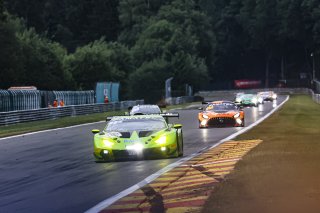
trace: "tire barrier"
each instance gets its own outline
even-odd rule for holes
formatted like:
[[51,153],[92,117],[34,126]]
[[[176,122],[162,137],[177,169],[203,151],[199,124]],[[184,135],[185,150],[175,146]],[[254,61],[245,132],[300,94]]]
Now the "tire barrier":
[[105,112],[121,110],[126,109],[130,106],[133,106],[139,104],[144,104],[144,100],[138,100],[134,101],[123,101],[114,103],[102,104],[95,104],[73,105],[61,107],[36,109],[32,110],[27,110],[4,112],[0,112],[0,126],[20,123],[34,121],[44,120],[51,119],[55,119],[63,117],[82,115],[88,114]]

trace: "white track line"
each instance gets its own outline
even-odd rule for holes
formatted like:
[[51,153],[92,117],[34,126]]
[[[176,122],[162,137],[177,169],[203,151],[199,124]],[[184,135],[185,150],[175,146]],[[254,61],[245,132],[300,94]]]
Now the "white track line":
[[82,124],[71,126],[58,128],[52,129],[44,130],[33,132],[17,135],[5,137],[4,138],[0,138],[0,141],[3,140],[15,138],[24,136],[36,134],[41,133],[53,131],[68,129],[73,128],[84,126],[95,124],[106,122],[107,121],[97,121],[99,122],[95,122]]
[[209,147],[202,149],[198,152],[191,155],[183,158],[167,166],[153,174],[149,176],[143,180],[127,189],[99,203],[95,206],[86,211],[85,213],[96,213],[101,211],[117,201],[118,200],[130,194],[148,184],[163,174],[178,166],[191,159],[201,154],[205,151],[213,148],[229,140],[230,140],[243,133],[246,132],[256,126],[267,118],[273,113],[277,110],[285,103],[289,100],[289,96],[287,96],[287,98],[279,105],[272,110],[267,114],[254,123],[231,135],[226,138],[221,140],[217,143]]

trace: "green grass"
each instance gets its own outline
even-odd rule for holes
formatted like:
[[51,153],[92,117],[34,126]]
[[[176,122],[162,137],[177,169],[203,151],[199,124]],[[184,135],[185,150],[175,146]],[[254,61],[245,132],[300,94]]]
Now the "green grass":
[[[22,123],[0,127],[0,137],[4,137],[9,136],[26,133],[56,128],[64,127],[81,124],[94,122],[101,121],[105,120],[107,116],[123,115],[125,111],[112,111],[114,112],[98,113],[84,115],[72,117],[67,117],[56,119],[47,120]],[[189,104],[175,105],[169,106],[164,109],[167,110],[178,108],[183,108],[189,106],[193,104],[200,104],[198,103],[187,103]]]
[[248,139],[263,139],[262,143],[246,155],[236,166],[235,170],[221,183],[219,183],[204,207],[203,212],[315,212],[320,212],[320,115],[320,105],[313,102],[309,96],[291,96],[290,100],[278,111],[265,121],[253,129],[237,138],[237,140]]

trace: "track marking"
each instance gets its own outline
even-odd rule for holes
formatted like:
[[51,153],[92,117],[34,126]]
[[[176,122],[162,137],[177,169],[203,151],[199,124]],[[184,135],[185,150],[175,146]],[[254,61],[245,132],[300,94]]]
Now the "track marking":
[[[185,157],[171,164],[170,164],[157,172],[149,176],[145,179],[123,191],[99,203],[95,206],[86,211],[85,213],[96,213],[101,211],[117,201],[122,198],[128,195],[145,186],[150,183],[163,174],[191,159],[200,155],[205,151],[206,151],[218,146],[223,143],[232,139],[241,134],[246,132],[256,126],[262,122],[281,107],[289,100],[289,96],[287,96],[285,100],[279,105],[273,109],[268,113],[264,116],[255,122],[241,130],[221,140],[217,143],[211,146],[202,149],[198,152],[190,155],[190,156]],[[222,172],[217,174],[222,175],[227,174],[224,172]]]
[[0,138],[0,142],[2,140],[16,138],[30,135],[34,135],[35,134],[48,132],[52,131],[56,131],[61,130],[74,128],[79,127],[86,126],[94,124],[102,123],[106,121],[97,121],[99,122],[95,122],[82,124],[72,126],[64,127],[57,128],[44,130],[33,132],[21,134],[12,136],[4,137],[5,138]]

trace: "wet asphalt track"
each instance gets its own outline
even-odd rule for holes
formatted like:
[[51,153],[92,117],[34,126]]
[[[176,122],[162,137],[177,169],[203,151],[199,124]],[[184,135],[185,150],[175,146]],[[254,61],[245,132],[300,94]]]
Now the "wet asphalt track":
[[[137,183],[178,159],[168,159],[106,163],[95,163],[92,156],[92,139],[91,128],[104,128],[104,123],[90,125],[29,135],[8,139],[0,139],[0,212],[83,212],[94,206],[101,201],[112,196]],[[197,114],[199,110],[191,109],[189,110],[179,110],[180,118],[177,122],[183,123],[184,145],[184,156],[189,155],[215,143],[237,131],[241,130],[241,127],[233,128],[222,128],[198,129]],[[263,116],[275,107],[275,103],[267,102],[258,108],[245,108],[245,122],[247,126]],[[286,98],[280,95],[277,102],[278,105]]]

